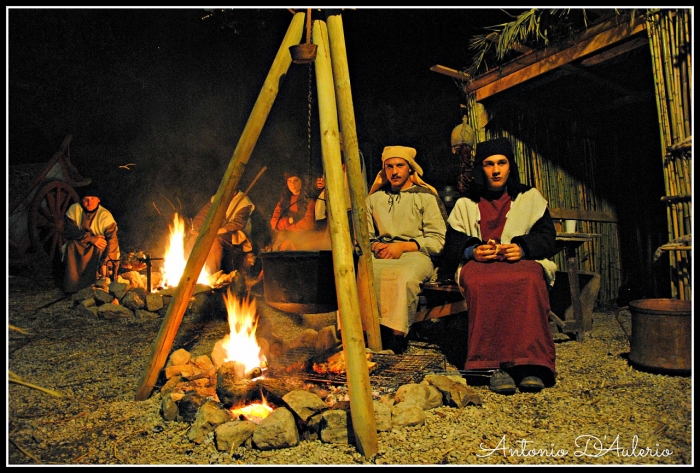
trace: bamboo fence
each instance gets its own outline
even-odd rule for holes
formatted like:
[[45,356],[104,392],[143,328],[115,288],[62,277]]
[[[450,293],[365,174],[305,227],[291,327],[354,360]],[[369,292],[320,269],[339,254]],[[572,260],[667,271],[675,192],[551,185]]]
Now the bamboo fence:
[[[579,124],[572,122],[564,145],[567,152],[564,160],[555,155],[544,156],[539,150],[545,149],[553,143],[561,143],[562,135],[553,133],[546,124],[525,130],[520,128],[520,124],[540,124],[533,111],[521,111],[506,125],[497,130],[486,130],[475,121],[470,125],[482,133],[478,141],[503,136],[509,138],[513,144],[515,158],[518,168],[521,182],[537,188],[548,201],[551,208],[588,210],[615,213],[613,206],[596,192],[595,178],[596,162],[598,151],[595,146],[595,139],[586,135],[585,130],[581,130]],[[578,221],[578,231],[600,235],[591,241],[581,245],[576,251],[579,270],[599,273],[601,277],[601,286],[597,300],[599,305],[608,306],[614,304],[621,282],[620,248],[617,222],[585,221]],[[561,252],[554,257],[559,271],[567,272],[565,255]],[[474,101],[467,106],[474,110]]]
[[[661,197],[667,206],[668,234],[670,245],[692,234],[692,138],[691,115],[692,99],[691,94],[692,72],[691,49],[691,11],[683,9],[651,10],[647,16],[647,28],[655,82],[662,148],[664,152],[662,158],[666,196]],[[688,241],[669,246],[672,297],[692,301],[691,267],[692,263],[692,246]]]

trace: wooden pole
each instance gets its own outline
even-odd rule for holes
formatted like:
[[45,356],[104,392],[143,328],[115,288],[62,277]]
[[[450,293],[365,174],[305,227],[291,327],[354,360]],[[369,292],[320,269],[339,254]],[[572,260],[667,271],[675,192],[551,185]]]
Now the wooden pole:
[[156,340],[153,345],[151,356],[135,396],[135,400],[146,400],[150,395],[159,373],[164,366],[200,273],[216,236],[218,229],[223,221],[227,207],[233,197],[237,185],[242,175],[278,92],[278,85],[291,64],[290,46],[300,43],[304,25],[304,13],[296,13],[287,31],[239,141],[194,246],[177,289],[170,303]]
[[344,184],[339,141],[338,116],[335,97],[327,28],[325,22],[316,19],[313,28],[313,42],[318,46],[315,66],[319,114],[321,145],[323,164],[326,180],[332,255],[336,288],[342,332],[342,338],[347,370],[347,378],[352,422],[358,451],[369,458],[378,454],[378,441],[361,319],[357,316],[360,312],[353,258],[353,251],[346,211]]
[[350,83],[342,19],[341,14],[332,14],[327,17],[334,82],[340,122],[343,138],[346,169],[352,205],[352,218],[356,241],[360,248],[357,273],[357,287],[363,326],[367,339],[367,345],[376,352],[382,349],[379,325],[379,311],[377,298],[374,288],[372,260],[366,214],[366,186],[363,182]]

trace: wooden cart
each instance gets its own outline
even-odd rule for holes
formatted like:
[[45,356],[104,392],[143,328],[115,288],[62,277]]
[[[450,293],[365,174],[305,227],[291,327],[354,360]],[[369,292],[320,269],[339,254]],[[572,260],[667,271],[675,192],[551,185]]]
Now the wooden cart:
[[33,179],[30,177],[36,174],[37,164],[9,166],[9,189],[19,188],[20,190],[14,198],[10,194],[9,221],[8,226],[10,263],[26,263],[28,253],[44,252],[53,263],[61,260],[62,247],[65,241],[63,234],[65,213],[71,204],[80,201],[75,188],[90,184],[91,179],[82,177],[75,166],[70,161],[69,146],[73,135],[67,135],[58,150]]

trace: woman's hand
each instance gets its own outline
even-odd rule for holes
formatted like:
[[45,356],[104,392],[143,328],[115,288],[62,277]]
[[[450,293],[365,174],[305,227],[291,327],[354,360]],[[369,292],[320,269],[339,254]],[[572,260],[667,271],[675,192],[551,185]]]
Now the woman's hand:
[[475,261],[485,262],[494,261],[498,259],[499,255],[499,248],[495,245],[488,244],[484,244],[476,247],[473,254]]
[[522,251],[519,245],[515,244],[499,244],[494,242],[490,242],[486,244],[477,246],[474,250],[474,260],[483,262],[508,260],[506,261],[519,261],[522,257]]
[[517,261],[522,259],[522,251],[521,247],[517,244],[510,243],[512,244],[500,244],[500,254],[505,260],[510,261]]

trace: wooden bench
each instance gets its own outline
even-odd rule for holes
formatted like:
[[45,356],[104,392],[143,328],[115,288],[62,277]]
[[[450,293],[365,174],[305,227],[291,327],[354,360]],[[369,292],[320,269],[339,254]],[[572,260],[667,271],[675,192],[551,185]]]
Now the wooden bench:
[[425,283],[423,286],[419,301],[418,309],[415,316],[415,323],[436,319],[455,314],[467,312],[467,304],[455,281],[436,281]]
[[[551,310],[549,316],[552,333],[564,333],[578,341],[582,341],[586,332],[591,331],[590,327],[594,305],[599,291],[601,278],[598,273],[581,271],[577,272],[575,276],[577,282],[576,287],[579,291],[572,290],[569,271],[557,271],[555,282],[549,293]],[[421,293],[414,323],[437,319],[452,315],[468,313],[468,306],[455,281],[436,281],[424,284]]]

